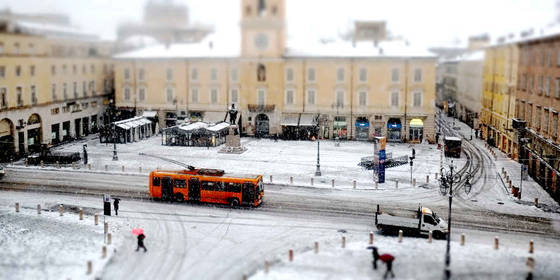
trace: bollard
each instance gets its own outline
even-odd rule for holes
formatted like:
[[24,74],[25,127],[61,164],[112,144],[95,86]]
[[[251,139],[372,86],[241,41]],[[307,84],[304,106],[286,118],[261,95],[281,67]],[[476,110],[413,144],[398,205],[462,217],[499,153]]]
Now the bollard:
[[113,234],[109,233],[107,235],[107,244],[110,245],[111,245],[112,241],[112,235]]
[[534,244],[533,240],[530,240],[529,245],[529,253],[532,254],[533,254],[534,250]]
[[397,188],[398,190],[398,184],[399,182],[397,178],[395,181],[396,190]]
[[123,164],[122,168],[122,172],[125,172],[125,166]]
[[107,248],[108,247],[104,246],[102,248],[102,258],[106,258],[107,254]]
[[26,157],[25,162],[25,166],[28,167],[28,160]]
[[345,236],[342,236],[342,242],[341,247],[344,248],[345,248],[346,239]]
[[140,165],[139,169],[139,173],[142,173],[142,167]]
[[94,224],[97,225],[98,225],[98,215],[96,212],[94,215]]
[[463,246],[465,245],[465,234],[463,233],[461,234],[460,245]]
[[314,184],[314,179],[315,178],[311,177],[310,182],[311,182],[311,186],[315,185]]
[[538,198],[534,198],[534,205],[535,207],[539,207],[539,205]]
[[59,169],[60,167],[59,161],[56,161],[56,168]]
[[108,165],[106,163],[105,167],[105,171],[108,171]]
[[83,209],[81,208],[79,208],[79,220],[83,220]]
[[37,214],[40,215],[41,213],[41,208],[40,204],[37,204]]
[[357,184],[356,180],[353,180],[353,189],[356,189]]
[[74,162],[72,162],[72,169],[76,169],[76,163]]
[[534,270],[535,262],[534,258],[532,257],[528,257],[526,263],[528,270],[528,275],[526,279],[533,279],[532,276]]
[[264,265],[265,274],[268,274],[269,270],[269,264],[268,260],[265,260]]
[[270,176],[270,180],[269,178],[270,182],[271,184],[273,181],[273,179],[271,178],[273,178],[271,174]]
[[430,229],[428,236],[428,243],[432,243],[433,235],[432,231]]
[[430,181],[429,176],[429,175],[426,175],[426,184],[429,184],[429,179]]
[[369,244],[372,245],[374,240],[374,234],[375,233],[371,232],[369,234]]
[[498,236],[495,236],[494,241],[494,249],[498,250],[499,248],[499,241]]
[[87,273],[88,275],[92,273],[92,261],[88,261],[87,264]]
[[20,205],[17,201],[15,204],[15,209],[16,213],[20,212]]
[[401,243],[403,238],[403,231],[401,230],[399,230],[398,235],[398,242]]
[[44,168],[44,163],[42,159],[40,162],[40,167],[43,168]]
[[314,250],[315,254],[318,254],[319,250],[319,244],[316,240],[314,243]]
[[62,204],[60,204],[59,207],[59,216],[63,216],[64,209]]
[[13,158],[11,158],[10,161],[10,165],[13,166],[14,164]]
[[506,168],[502,167],[502,174],[505,174],[505,169]]
[[509,186],[510,190],[512,187],[512,183],[513,182],[509,181]]
[[107,233],[108,231],[108,222],[104,222],[104,232]]
[[330,180],[332,181],[332,188],[336,187],[335,186],[335,179]]
[[92,168],[91,164],[88,164],[88,169],[91,170]]
[[438,177],[438,172],[436,172],[435,174],[435,178],[437,181]]
[[414,188],[416,185],[416,178],[413,178],[412,185]]
[[292,262],[293,260],[294,255],[293,257],[293,251],[291,248],[289,251],[289,261]]
[[293,176],[290,176],[290,184],[293,184]]
[[375,184],[375,188],[378,189],[378,182],[376,180]]
[[248,278],[249,277],[245,274],[242,275],[242,280],[247,280]]

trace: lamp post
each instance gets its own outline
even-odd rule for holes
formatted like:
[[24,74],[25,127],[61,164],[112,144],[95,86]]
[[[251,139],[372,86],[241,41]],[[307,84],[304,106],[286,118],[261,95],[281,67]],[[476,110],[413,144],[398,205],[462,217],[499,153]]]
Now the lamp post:
[[527,144],[529,140],[528,138],[520,138],[519,158],[520,164],[520,186],[518,195],[518,199],[521,199],[522,191],[523,174],[524,166],[525,166],[524,163],[525,162],[523,150],[525,146],[526,142]]
[[317,162],[316,167],[315,176],[321,176],[320,165],[320,143],[319,126],[319,121],[318,118],[316,123],[317,139]]
[[110,112],[110,116],[112,125],[113,145],[114,143],[113,152],[113,156],[112,160],[114,161],[118,161],[117,151],[116,142],[117,135],[116,130],[116,126],[114,122],[115,116],[115,110],[113,101],[111,98],[110,104],[110,108],[111,108]]
[[[457,176],[453,174],[454,167],[452,160],[449,168],[449,172],[445,172],[443,168],[441,169],[440,186],[440,192],[444,195],[448,193],[449,199],[448,222],[447,242],[445,262],[445,268],[444,273],[445,279],[450,279],[451,275],[450,264],[450,246],[451,224],[451,220],[452,202],[454,182],[456,184],[455,188],[460,185],[458,184],[461,180],[461,175]],[[472,187],[469,181],[470,174],[467,174],[467,178],[464,184],[464,188],[466,193],[468,194]]]

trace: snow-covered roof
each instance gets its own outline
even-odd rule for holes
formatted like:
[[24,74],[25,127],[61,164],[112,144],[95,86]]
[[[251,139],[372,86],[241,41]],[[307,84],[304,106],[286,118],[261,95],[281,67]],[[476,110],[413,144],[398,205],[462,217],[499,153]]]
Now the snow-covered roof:
[[484,60],[485,55],[485,51],[483,50],[479,50],[477,51],[469,52],[462,55],[460,58],[461,61],[480,61]]
[[212,131],[219,131],[223,129],[227,128],[231,125],[230,124],[226,122],[222,122],[213,126],[206,128],[207,130]]
[[158,40],[151,36],[145,35],[133,35],[123,40],[123,44],[132,46],[137,47],[144,47],[156,45],[158,44]]
[[18,19],[13,20],[7,19],[0,19],[9,22],[11,28],[18,30],[19,32],[36,35],[54,37],[63,37],[84,39],[91,40],[95,40],[99,38],[92,34],[86,33],[82,31],[78,28],[74,26],[31,21],[24,20]]
[[[289,58],[305,57],[330,58],[345,58],[349,57],[362,58],[404,57],[433,58],[437,56],[426,49],[413,47],[402,41],[387,41],[381,42],[376,46],[371,42],[358,42],[354,44],[348,41],[338,41],[326,43],[322,43],[318,41],[299,40],[291,38],[287,42],[284,57]],[[240,46],[241,45],[239,36],[233,35],[230,30],[227,34],[219,33],[215,33],[208,36],[200,42],[192,43],[185,43],[161,44],[119,54],[114,57],[117,59],[139,59],[162,58],[235,58],[240,57],[241,53]]]
[[151,121],[147,119],[142,116],[132,118],[128,119],[119,121],[112,123],[114,124],[118,127],[126,130],[132,128],[140,126],[151,123]]
[[186,131],[196,130],[197,129],[204,128],[208,127],[208,124],[203,122],[195,122],[186,125],[182,125],[178,127],[180,129]]

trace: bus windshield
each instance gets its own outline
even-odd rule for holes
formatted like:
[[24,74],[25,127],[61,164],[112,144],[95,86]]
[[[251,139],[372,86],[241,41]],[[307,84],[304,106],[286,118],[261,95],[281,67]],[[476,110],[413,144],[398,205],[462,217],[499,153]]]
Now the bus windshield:
[[261,179],[258,183],[257,193],[259,193],[263,191],[264,189],[262,180]]

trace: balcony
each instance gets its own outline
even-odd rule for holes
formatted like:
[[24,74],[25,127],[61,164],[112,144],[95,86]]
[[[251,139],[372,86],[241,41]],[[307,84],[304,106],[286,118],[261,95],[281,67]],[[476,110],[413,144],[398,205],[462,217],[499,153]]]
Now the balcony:
[[261,113],[266,113],[273,112],[275,109],[275,105],[273,104],[268,105],[252,104],[248,104],[248,109],[250,112]]

